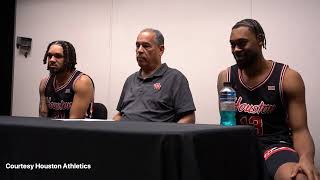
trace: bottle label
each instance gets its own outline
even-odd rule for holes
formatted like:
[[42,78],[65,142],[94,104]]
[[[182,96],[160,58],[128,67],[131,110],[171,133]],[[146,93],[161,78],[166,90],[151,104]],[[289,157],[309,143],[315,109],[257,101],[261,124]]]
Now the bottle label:
[[220,105],[220,111],[235,111],[236,110],[235,106],[235,102],[228,102],[224,101],[226,102],[221,102]]

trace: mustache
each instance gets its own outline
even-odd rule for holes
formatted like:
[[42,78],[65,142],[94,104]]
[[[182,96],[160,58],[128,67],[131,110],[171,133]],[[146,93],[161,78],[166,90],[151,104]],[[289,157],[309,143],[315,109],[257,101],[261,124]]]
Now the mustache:
[[141,59],[142,60],[147,58],[143,56],[136,56],[136,59],[139,60]]
[[247,55],[242,53],[243,54],[233,54],[234,58],[237,60],[238,59],[242,59],[246,57],[247,57]]

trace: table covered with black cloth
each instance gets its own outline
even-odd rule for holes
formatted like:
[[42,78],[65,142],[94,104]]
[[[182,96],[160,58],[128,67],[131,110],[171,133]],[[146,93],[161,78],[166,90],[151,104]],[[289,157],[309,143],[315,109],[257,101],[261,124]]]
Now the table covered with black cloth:
[[[263,160],[258,147],[258,143],[252,127],[246,126],[223,127],[215,125],[163,123],[99,121],[95,122],[79,121],[60,121],[43,118],[0,116],[0,180],[30,179],[34,180],[73,179],[134,180],[232,180],[236,179],[243,180],[256,180],[263,179]],[[33,170],[29,168],[34,165]]]

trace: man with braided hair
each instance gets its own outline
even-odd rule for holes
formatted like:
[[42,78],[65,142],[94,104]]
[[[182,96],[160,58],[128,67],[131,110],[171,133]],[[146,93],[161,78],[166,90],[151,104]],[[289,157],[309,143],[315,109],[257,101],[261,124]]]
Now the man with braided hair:
[[255,127],[256,133],[259,138],[264,156],[267,173],[271,179],[279,180],[286,179],[297,179],[319,180],[318,173],[314,164],[314,152],[315,154],[314,142],[308,129],[305,96],[305,88],[303,80],[299,73],[285,65],[271,60],[266,60],[262,53],[262,47],[266,49],[266,41],[265,34],[261,26],[256,20],[250,19],[245,19],[238,22],[233,26],[230,38],[231,50],[236,62],[236,64],[220,72],[218,79],[217,86],[218,92],[223,88],[223,82],[231,82],[232,86],[236,91],[237,95],[236,104],[236,116],[237,124],[242,125],[251,125]]
[[91,118],[94,93],[94,85],[92,79],[87,75],[75,69],[76,61],[76,53],[72,43],[65,41],[53,41],[48,46],[44,56],[43,63],[47,64],[47,68],[50,72],[49,76],[42,79],[40,83],[39,91],[40,93],[39,116],[43,117],[47,117],[69,119],[74,119]]

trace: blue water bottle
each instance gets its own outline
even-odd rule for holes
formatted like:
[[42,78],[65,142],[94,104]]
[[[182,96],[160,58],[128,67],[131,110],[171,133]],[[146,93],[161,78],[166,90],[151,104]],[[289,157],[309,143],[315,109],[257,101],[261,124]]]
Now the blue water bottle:
[[235,90],[231,87],[231,83],[229,82],[224,82],[223,87],[220,91],[219,94],[219,103],[220,115],[221,119],[220,121],[220,125],[227,126],[232,126],[236,125],[236,120],[235,116],[236,112],[235,102],[236,98],[236,94]]

